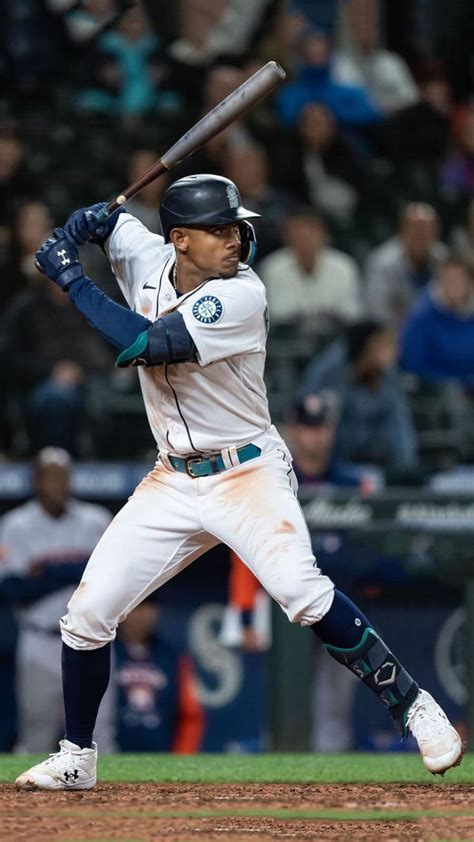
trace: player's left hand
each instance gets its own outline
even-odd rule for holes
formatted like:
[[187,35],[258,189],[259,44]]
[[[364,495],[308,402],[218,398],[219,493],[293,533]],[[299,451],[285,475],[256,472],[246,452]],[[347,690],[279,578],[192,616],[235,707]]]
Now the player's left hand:
[[87,242],[91,242],[101,245],[110,236],[116,223],[118,216],[122,211],[121,207],[108,216],[106,214],[108,202],[100,202],[89,207],[80,209],[73,212],[64,224],[63,228],[76,245],[80,246]]
[[57,284],[63,291],[67,291],[74,281],[84,276],[83,268],[78,258],[78,252],[76,247],[64,230],[57,227],[50,238],[44,242],[36,254],[35,266]]

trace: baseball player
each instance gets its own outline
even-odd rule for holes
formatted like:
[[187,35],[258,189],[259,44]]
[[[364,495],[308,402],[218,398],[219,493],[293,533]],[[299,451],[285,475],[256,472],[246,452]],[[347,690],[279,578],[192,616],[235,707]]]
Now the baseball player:
[[[5,514],[0,523],[0,540],[4,562],[0,591],[16,608],[19,626],[17,662],[19,717],[18,750],[33,753],[52,750],[64,726],[60,664],[61,644],[58,620],[80,580],[86,563],[97,542],[111,521],[111,514],[103,507],[74,499],[70,495],[71,458],[64,449],[48,447],[40,451],[34,461],[32,478],[34,493],[33,499]],[[111,749],[114,745],[112,700],[108,699],[101,712],[99,725],[102,739]]]
[[[311,627],[333,657],[351,670],[380,698],[403,735],[409,728],[416,738],[427,770],[437,774],[461,762],[462,740],[433,698],[418,686],[358,608],[338,590],[317,566],[299,503],[289,450],[270,420],[263,377],[268,320],[264,286],[250,266],[256,247],[250,219],[256,215],[242,207],[237,187],[226,178],[196,174],[176,181],[166,191],[160,209],[163,237],[152,233],[121,208],[102,222],[103,203],[74,213],[37,252],[38,265],[69,297],[93,325],[118,348],[117,366],[137,365],[149,424],[158,445],[158,461],[111,523],[92,554],[80,584],[60,621],[63,644],[62,658],[66,732],[58,753],[19,776],[16,784],[21,788],[88,789],[96,784],[97,745],[93,740],[94,721],[109,678],[110,648],[117,626],[142,600],[219,541],[229,546],[248,566],[292,622]],[[76,248],[88,239],[103,244],[130,310],[107,299],[83,273]]]

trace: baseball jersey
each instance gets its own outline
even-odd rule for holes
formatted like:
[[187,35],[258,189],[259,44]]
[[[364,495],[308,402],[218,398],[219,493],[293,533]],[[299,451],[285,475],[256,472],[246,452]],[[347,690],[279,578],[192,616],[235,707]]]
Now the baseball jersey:
[[206,453],[254,441],[271,427],[266,391],[263,377],[267,328],[267,307],[264,284],[248,266],[240,264],[237,274],[230,279],[217,278],[206,281],[190,292],[178,297],[171,281],[171,274],[175,261],[174,245],[164,243],[163,237],[151,233],[129,213],[122,213],[107,243],[107,252],[120,287],[130,307],[151,321],[176,309],[180,312],[196,347],[196,361],[138,368],[148,420],[159,449],[179,454]]
[[[27,575],[38,575],[57,564],[86,562],[113,517],[104,507],[72,499],[67,502],[65,513],[57,518],[50,516],[37,500],[33,500],[5,514],[0,524],[0,532],[3,555],[3,570],[4,574]],[[26,625],[50,631],[58,627],[59,618],[64,612],[76,586],[70,585],[53,592],[20,609],[20,618]]]

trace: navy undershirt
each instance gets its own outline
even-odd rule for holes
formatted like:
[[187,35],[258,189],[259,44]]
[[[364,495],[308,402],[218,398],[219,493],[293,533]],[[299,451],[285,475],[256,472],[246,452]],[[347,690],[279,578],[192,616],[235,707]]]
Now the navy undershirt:
[[106,296],[88,277],[84,276],[73,282],[69,288],[68,293],[69,298],[97,331],[120,350],[124,350],[132,345],[140,334],[151,326],[152,322],[139,314],[115,302]]

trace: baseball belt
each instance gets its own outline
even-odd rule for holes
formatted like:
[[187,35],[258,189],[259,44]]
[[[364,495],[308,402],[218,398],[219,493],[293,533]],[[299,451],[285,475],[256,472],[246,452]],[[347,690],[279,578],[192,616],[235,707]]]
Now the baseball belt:
[[[223,472],[234,466],[231,464],[226,464],[223,456],[221,452],[214,452],[205,457],[180,457],[167,453],[167,460],[172,468],[177,472],[186,473],[192,478],[200,478]],[[249,444],[241,447],[235,448],[235,454],[238,464],[244,463],[261,455],[261,448],[253,444]]]

